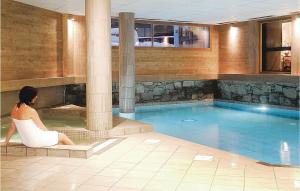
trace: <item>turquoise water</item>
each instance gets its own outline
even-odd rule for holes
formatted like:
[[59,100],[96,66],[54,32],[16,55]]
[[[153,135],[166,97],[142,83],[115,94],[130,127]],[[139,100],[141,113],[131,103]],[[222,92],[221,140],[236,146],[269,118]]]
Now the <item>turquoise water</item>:
[[293,165],[300,166],[300,144],[299,111],[274,108],[268,108],[264,106],[255,106],[222,102],[216,102],[212,103],[200,103],[148,106],[144,106],[136,108],[136,120],[152,124],[157,132],[187,140],[197,143],[238,154],[257,160],[273,164]]

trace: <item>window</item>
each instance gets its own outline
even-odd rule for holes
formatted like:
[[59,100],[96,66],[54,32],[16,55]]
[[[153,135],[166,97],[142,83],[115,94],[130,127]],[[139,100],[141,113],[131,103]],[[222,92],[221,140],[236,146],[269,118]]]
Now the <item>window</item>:
[[[179,40],[175,40],[176,41],[175,45],[176,47],[187,48],[210,48],[210,32],[209,27],[202,27],[188,26],[184,26],[180,27],[176,26],[176,31],[175,33],[176,39],[179,37]],[[177,35],[178,33],[178,37]]]
[[265,23],[262,24],[262,72],[280,72],[291,73],[291,47],[292,27],[292,23],[288,21],[273,21],[275,22]]
[[[154,24],[150,22],[148,23],[141,22],[137,22],[135,25],[135,46],[146,47],[164,47],[187,48],[210,48],[210,28],[206,26],[184,26],[165,24]],[[119,24],[117,19],[112,19],[112,46],[119,46]]]
[[111,22],[111,34],[112,46],[119,46],[119,23],[117,19],[112,19]]
[[174,26],[170,25],[154,25],[153,46],[156,47],[174,47]]
[[150,24],[136,23],[135,26],[135,28],[137,36],[138,42],[137,41],[136,46],[152,47],[152,25]]

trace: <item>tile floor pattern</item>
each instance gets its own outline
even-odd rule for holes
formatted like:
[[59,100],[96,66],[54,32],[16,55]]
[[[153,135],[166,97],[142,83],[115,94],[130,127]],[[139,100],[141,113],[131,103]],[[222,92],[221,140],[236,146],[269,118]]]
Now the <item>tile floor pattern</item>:
[[[42,191],[66,191],[70,190],[81,191],[102,191],[106,190],[117,191],[136,191],[140,190],[149,191],[232,191],[283,191],[300,190],[300,168],[271,167],[260,165],[249,159],[236,155],[189,142],[156,133],[145,133],[147,134],[132,135],[117,145],[102,153],[86,159],[44,157],[1,157],[1,190],[6,191],[14,190],[21,191],[29,191],[33,190]],[[214,159],[210,161],[195,161],[194,156],[199,155],[213,155]]]

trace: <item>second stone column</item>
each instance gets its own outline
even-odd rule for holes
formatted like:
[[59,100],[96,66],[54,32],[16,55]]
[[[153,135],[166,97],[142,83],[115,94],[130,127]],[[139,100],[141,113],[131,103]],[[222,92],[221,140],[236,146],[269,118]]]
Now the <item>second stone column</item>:
[[119,100],[120,116],[127,118],[134,119],[135,107],[135,32],[134,17],[134,13],[124,12],[119,14],[119,55]]

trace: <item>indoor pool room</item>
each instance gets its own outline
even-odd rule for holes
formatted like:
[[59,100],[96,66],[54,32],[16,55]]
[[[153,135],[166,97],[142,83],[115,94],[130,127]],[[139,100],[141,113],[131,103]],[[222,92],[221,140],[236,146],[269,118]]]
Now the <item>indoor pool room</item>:
[[295,191],[300,189],[300,0],[294,0],[186,0],[1,0],[1,78],[0,179],[0,190],[7,191],[244,191]]

